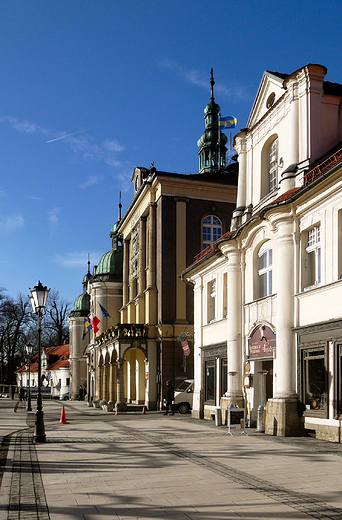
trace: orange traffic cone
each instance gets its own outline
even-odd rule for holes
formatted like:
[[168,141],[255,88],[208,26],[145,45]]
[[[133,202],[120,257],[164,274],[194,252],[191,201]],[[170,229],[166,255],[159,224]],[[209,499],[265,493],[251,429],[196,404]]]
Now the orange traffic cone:
[[146,406],[143,406],[142,413],[142,414],[146,414]]
[[60,421],[60,423],[67,423],[66,419],[65,408],[63,405],[62,409]]
[[116,405],[116,410],[115,415],[119,415],[119,409],[117,403]]

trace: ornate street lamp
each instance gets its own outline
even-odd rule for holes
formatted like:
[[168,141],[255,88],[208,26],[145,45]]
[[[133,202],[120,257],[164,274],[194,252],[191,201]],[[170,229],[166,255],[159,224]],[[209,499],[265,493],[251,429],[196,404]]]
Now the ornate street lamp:
[[28,362],[29,380],[28,389],[27,406],[26,410],[28,411],[32,411],[31,404],[30,386],[31,382],[30,372],[31,358],[33,350],[33,346],[31,344],[27,344],[25,348],[28,356]]
[[32,304],[33,313],[37,315],[38,343],[38,383],[37,406],[34,438],[36,442],[45,442],[46,438],[44,424],[44,416],[42,404],[41,385],[41,322],[45,307],[49,291],[46,286],[43,286],[39,280],[33,289],[30,288],[32,296],[28,296]]

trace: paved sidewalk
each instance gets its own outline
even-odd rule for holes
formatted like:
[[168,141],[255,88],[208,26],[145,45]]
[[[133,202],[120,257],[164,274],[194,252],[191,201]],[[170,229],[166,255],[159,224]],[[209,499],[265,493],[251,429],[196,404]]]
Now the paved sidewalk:
[[[191,519],[195,520],[248,519],[342,519],[342,446],[311,439],[288,439],[268,437],[248,431],[249,435],[227,435],[227,427],[215,427],[213,422],[195,420],[188,416],[165,417],[159,412],[122,414],[115,416],[77,402],[65,402],[67,425],[59,422],[62,404],[58,402],[44,402],[47,443],[33,445],[30,429],[12,436],[7,466],[0,493],[0,520],[72,520]],[[0,401],[0,421],[3,419]],[[32,415],[28,422],[32,425]]]

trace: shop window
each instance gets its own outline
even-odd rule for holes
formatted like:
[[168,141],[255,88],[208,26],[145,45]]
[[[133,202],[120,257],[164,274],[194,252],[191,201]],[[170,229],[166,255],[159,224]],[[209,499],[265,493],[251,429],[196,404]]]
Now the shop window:
[[309,287],[319,284],[321,281],[321,253],[320,230],[320,226],[318,225],[306,232],[306,286]]
[[214,401],[215,399],[215,361],[207,361],[205,367],[205,400],[208,401]]
[[228,364],[227,359],[222,359],[221,362],[221,396],[225,394],[227,392],[228,388]]
[[269,246],[266,248],[262,248],[258,254],[258,297],[260,298],[268,296],[272,294],[272,250]]
[[212,281],[208,283],[207,287],[208,293],[208,301],[207,318],[208,324],[216,319],[216,280],[212,280]]
[[279,141],[277,137],[272,143],[268,149],[267,155],[268,165],[268,174],[269,188],[269,192],[277,188],[278,176],[278,155]]
[[228,313],[228,297],[227,278],[227,273],[224,273],[223,276],[223,318],[226,318]]
[[327,357],[326,346],[320,346],[304,349],[302,351],[302,399],[307,411],[314,411],[325,412],[327,408]]
[[222,224],[221,220],[217,217],[213,215],[209,215],[204,218],[202,225],[202,237],[203,249],[211,245],[211,243],[215,241],[222,236]]

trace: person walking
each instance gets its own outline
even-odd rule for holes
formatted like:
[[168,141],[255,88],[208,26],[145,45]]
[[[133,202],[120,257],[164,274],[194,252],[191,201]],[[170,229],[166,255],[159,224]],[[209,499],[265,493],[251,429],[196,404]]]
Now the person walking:
[[174,415],[173,406],[172,408],[172,403],[174,399],[174,388],[171,383],[172,382],[168,380],[166,383],[166,391],[164,397],[164,398],[166,402],[166,409],[164,413],[164,415],[168,415],[168,411],[170,408],[170,415]]

